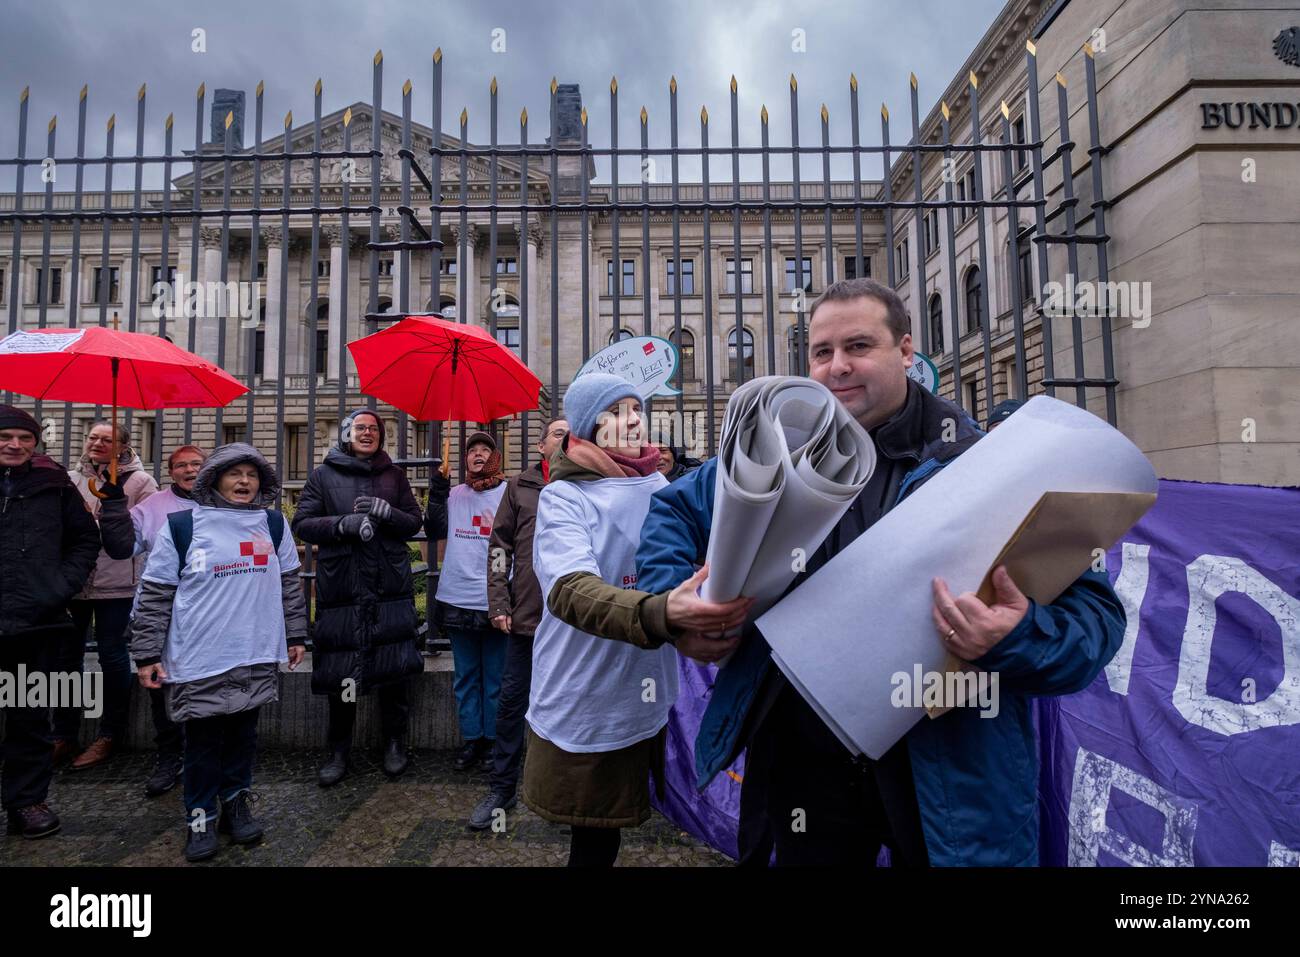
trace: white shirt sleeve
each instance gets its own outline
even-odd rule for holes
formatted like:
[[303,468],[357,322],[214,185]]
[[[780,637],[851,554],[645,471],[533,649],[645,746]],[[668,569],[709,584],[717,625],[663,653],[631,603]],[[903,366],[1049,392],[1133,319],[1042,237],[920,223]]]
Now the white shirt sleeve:
[[162,584],[179,585],[178,569],[179,557],[171,533],[170,522],[164,522],[150,551],[142,576],[144,580]]
[[[298,555],[297,546],[287,518],[284,518],[284,533],[280,543],[277,555],[281,574],[299,569],[301,564]],[[268,517],[268,537],[270,537],[269,522]]]
[[533,546],[533,564],[545,602],[556,579],[573,572],[584,571],[600,576],[601,572],[593,546],[591,529],[592,523],[587,515],[581,493],[569,487],[571,483],[562,483],[546,486],[540,494]]

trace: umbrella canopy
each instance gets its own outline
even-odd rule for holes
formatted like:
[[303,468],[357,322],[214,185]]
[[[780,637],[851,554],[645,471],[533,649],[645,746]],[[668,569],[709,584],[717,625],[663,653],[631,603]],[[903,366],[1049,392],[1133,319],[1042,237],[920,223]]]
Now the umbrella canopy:
[[536,408],[542,381],[511,351],[478,326],[449,322],[435,316],[409,316],[384,330],[347,344],[358,369],[361,390],[420,420],[454,420],[483,422]]
[[140,409],[150,409],[224,406],[249,389],[219,367],[158,336],[121,331],[107,327],[89,326],[77,329],[51,328],[16,332],[0,340],[0,388],[44,400],[120,405]]

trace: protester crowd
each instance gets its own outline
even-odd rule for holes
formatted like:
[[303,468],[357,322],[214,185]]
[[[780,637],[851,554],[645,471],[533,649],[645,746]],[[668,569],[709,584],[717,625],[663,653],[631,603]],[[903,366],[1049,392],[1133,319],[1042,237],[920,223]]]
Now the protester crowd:
[[[311,638],[311,689],[329,703],[318,784],[329,788],[348,776],[359,697],[375,695],[383,742],[382,772],[395,779],[407,769],[411,682],[423,669],[408,542],[424,527],[432,564],[446,542],[428,618],[451,642],[461,747],[454,768],[488,771],[488,791],[465,815],[469,829],[487,830],[521,799],[543,819],[570,827],[570,866],[611,866],[618,856],[621,831],[650,817],[651,786],[662,787],[668,720],[678,694],[678,656],[727,665],[716,672],[695,750],[701,788],[746,753],[738,839],[741,864],[872,864],[885,846],[895,866],[1035,863],[1037,846],[1036,775],[1029,698],[1084,688],[1118,649],[1126,619],[1105,574],[1088,571],[1049,606],[1028,600],[1002,568],[991,604],[933,581],[935,631],[957,658],[1002,675],[1002,712],[990,720],[966,708],[920,723],[876,762],[852,755],[774,664],[766,642],[747,617],[751,600],[703,600],[717,462],[689,460],[681,447],[651,444],[637,389],[619,377],[591,372],[568,386],[561,417],[544,423],[536,464],[508,477],[494,436],[473,431],[460,451],[464,480],[455,485],[435,470],[424,514],[404,472],[387,454],[383,419],[367,408],[342,419],[337,440],[303,487],[290,525],[276,509],[280,479],[259,450],[239,442],[208,451],[185,444],[167,458],[170,484],[161,492],[112,423],[95,423],[71,472],[39,452],[40,425],[22,409],[0,405],[0,670],[80,672],[92,627],[104,676],[104,710],[95,739],[79,750],[80,711],[8,708],[0,792],[11,835],[40,838],[60,829],[47,798],[56,764],[78,771],[110,761],[122,748],[134,683],[149,693],[158,755],[144,792],[153,798],[183,784],[187,860],[214,857],[223,833],[239,844],[260,841],[264,830],[251,809],[259,708],[277,699],[280,666],[296,669]],[[904,307],[892,290],[866,279],[831,284],[809,311],[809,374],[831,391],[874,441],[879,460],[870,481],[791,586],[803,581],[983,435],[960,408],[907,378],[913,350]],[[315,549],[315,619],[309,629],[297,544]],[[1010,404],[995,409],[988,428],[1015,412]]]

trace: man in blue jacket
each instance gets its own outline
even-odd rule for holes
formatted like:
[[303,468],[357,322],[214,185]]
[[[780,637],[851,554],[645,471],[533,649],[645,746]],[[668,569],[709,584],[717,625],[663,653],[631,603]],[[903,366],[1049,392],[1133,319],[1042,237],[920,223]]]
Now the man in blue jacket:
[[[695,743],[697,786],[701,789],[749,747],[741,794],[740,859],[767,858],[755,836],[771,831],[778,865],[873,865],[882,844],[890,849],[893,866],[1028,865],[1038,864],[1037,762],[1030,696],[1069,694],[1085,688],[1115,654],[1125,629],[1125,613],[1105,574],[1087,571],[1051,605],[1040,605],[1023,595],[1003,568],[994,573],[995,601],[987,606],[971,592],[954,597],[941,579],[932,581],[934,626],[955,655],[999,676],[1000,711],[990,719],[974,708],[956,708],[935,719],[923,719],[878,761],[854,758],[775,667],[767,644],[751,624],[729,664],[718,673]],[[905,376],[914,355],[905,308],[894,291],[867,278],[835,282],[811,305],[808,356],[812,378],[828,387],[871,436],[878,452],[877,468],[864,490],[813,556],[792,588],[835,556],[895,505],[977,441],[983,434],[958,406],[925,390]],[[638,588],[665,592],[690,576],[707,552],[717,464],[715,459],[654,495],[638,552]]]

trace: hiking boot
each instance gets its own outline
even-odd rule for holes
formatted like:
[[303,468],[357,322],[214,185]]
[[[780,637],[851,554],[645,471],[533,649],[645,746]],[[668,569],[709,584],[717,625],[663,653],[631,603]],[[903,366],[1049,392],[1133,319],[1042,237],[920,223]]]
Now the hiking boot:
[[472,810],[468,823],[469,830],[487,830],[493,823],[497,810],[507,811],[517,806],[517,796],[513,794],[507,794],[499,792],[491,792]]
[[472,768],[478,761],[481,755],[480,746],[480,738],[465,742],[453,763],[454,769],[458,771],[466,771]]
[[330,758],[318,770],[318,785],[323,788],[335,785],[346,776],[349,768],[349,748],[345,746],[335,746]]
[[27,807],[10,810],[8,814],[8,833],[12,836],[20,835],[28,839],[37,839],[52,835],[60,830],[60,822],[56,815],[51,811],[46,803],[42,802]]
[[159,752],[153,772],[145,784],[145,795],[150,798],[159,796],[171,790],[183,774],[183,760],[180,754]]
[[92,744],[75,759],[71,765],[71,770],[83,770],[106,762],[113,756],[114,750],[113,738],[100,736],[96,738]]
[[383,757],[383,773],[390,778],[395,778],[399,776],[407,769],[409,762],[407,751],[399,737],[393,737],[388,740]]
[[189,824],[185,825],[187,834],[183,854],[186,860],[190,862],[196,862],[208,859],[216,855],[220,848],[218,837],[218,829],[220,821],[215,828],[210,820],[200,830]]
[[261,825],[252,815],[251,804],[256,798],[250,790],[239,791],[230,801],[222,801],[222,810],[217,829],[223,833],[228,833],[235,844],[251,844],[259,842],[263,838],[264,831]]

